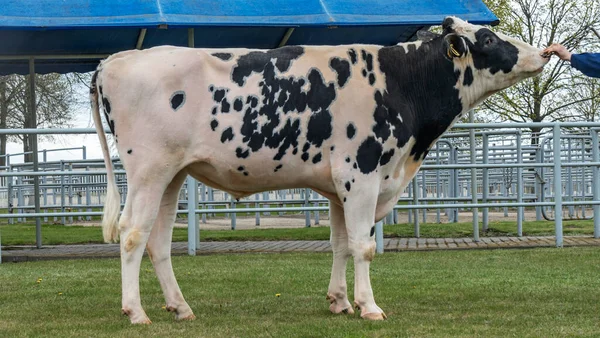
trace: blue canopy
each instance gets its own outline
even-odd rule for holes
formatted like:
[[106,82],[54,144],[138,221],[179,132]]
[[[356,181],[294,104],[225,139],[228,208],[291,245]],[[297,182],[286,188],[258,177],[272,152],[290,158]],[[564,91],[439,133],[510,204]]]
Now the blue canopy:
[[112,53],[137,47],[144,48],[165,44],[188,46],[188,28],[194,28],[193,42],[196,47],[230,47],[275,48],[287,37],[286,44],[334,44],[367,43],[386,45],[413,40],[417,30],[440,24],[446,15],[454,15],[477,24],[494,24],[498,20],[480,0],[253,0],[22,0],[4,0],[0,12],[0,74],[27,73],[27,57],[36,56],[36,73],[92,71],[101,58]]

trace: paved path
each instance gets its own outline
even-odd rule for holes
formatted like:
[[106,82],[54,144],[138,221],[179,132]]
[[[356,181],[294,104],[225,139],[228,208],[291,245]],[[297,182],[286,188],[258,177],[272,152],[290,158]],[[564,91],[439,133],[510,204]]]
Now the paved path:
[[[555,240],[553,236],[544,236],[540,237],[485,237],[476,243],[470,238],[384,238],[384,248],[385,252],[404,251],[429,250],[468,249],[525,248],[540,247],[555,247]],[[69,245],[43,246],[40,250],[30,246],[23,246],[3,247],[2,252],[2,262],[16,262],[38,260],[71,259],[80,258],[98,258],[119,257],[119,244],[88,244],[86,245]],[[264,252],[280,253],[285,252],[331,252],[329,241],[255,241],[235,242],[202,242],[196,254],[233,253]],[[570,236],[564,238],[564,246],[600,246],[600,239],[595,239],[590,236]],[[187,242],[177,242],[172,244],[172,251],[174,255],[182,255],[187,253]]]

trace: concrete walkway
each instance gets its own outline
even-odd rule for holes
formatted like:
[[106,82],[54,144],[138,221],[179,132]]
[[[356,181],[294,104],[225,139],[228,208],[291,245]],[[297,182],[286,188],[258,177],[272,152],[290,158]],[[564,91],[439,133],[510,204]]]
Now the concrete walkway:
[[[485,237],[476,243],[470,238],[384,238],[384,250],[388,252],[426,250],[474,249],[521,248],[544,247],[555,247],[555,239],[551,236],[544,236],[540,237]],[[92,258],[111,258],[119,257],[119,244],[87,244],[85,245],[52,245],[44,246],[40,249],[30,246],[15,246],[2,248],[2,263],[42,260]],[[202,242],[196,254],[267,252],[273,253],[294,252],[331,252],[329,241],[256,241],[232,242]],[[590,236],[570,236],[564,238],[564,246],[600,246],[600,239],[595,239]],[[174,255],[182,255],[187,254],[187,242],[177,242],[172,244],[172,251]]]

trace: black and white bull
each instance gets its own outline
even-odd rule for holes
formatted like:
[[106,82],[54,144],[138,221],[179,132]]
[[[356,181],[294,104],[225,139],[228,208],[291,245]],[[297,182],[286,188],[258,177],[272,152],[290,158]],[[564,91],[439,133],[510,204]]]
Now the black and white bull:
[[[261,191],[289,188],[308,187],[329,198],[331,207],[331,241],[334,257],[327,298],[333,313],[354,313],[348,298],[346,279],[346,261],[352,255],[355,266],[354,304],[364,319],[383,320],[386,314],[375,304],[369,276],[369,266],[374,256],[373,224],[389,213],[436,140],[464,113],[492,94],[540,72],[547,61],[537,48],[450,16],[443,23],[443,33],[429,40],[386,47],[371,45],[321,46],[292,46],[271,50],[225,49],[194,49],[167,46],[116,53],[101,63],[93,77],[91,95],[94,119],[101,143],[109,179],[103,224],[105,241],[116,241],[120,234],[122,273],[122,310],[133,323],[150,323],[140,302],[139,283],[140,263],[145,247],[153,264],[166,300],[167,309],[176,313],[176,319],[193,319],[194,314],[184,299],[173,273],[170,257],[172,232],[179,191],[187,175],[239,198]],[[128,195],[119,221],[120,203],[99,110],[105,114],[128,178]]]

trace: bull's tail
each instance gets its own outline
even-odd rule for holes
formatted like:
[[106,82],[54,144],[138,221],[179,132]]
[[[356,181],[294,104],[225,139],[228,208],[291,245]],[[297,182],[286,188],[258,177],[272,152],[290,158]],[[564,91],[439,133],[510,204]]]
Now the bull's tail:
[[107,193],[104,206],[104,211],[102,223],[104,241],[109,243],[118,241],[118,222],[120,211],[120,197],[116,183],[113,168],[106,137],[99,110],[99,101],[97,84],[96,83],[98,73],[98,69],[93,75],[90,88],[90,97],[94,122],[97,132],[102,150],[107,173]]

